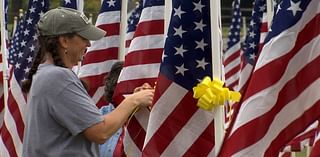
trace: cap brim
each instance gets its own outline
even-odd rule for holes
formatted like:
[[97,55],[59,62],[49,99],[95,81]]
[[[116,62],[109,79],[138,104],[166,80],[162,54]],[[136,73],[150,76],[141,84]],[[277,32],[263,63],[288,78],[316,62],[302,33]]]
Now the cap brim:
[[102,38],[106,35],[106,32],[103,30],[99,28],[92,25],[89,25],[88,28],[85,29],[79,32],[77,32],[80,36],[86,39],[91,40],[98,40]]

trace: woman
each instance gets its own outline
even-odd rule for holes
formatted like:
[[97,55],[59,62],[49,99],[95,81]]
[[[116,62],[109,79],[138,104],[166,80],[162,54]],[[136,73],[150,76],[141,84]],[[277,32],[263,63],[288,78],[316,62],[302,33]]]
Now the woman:
[[86,49],[90,44],[89,40],[97,40],[106,35],[104,31],[92,25],[84,14],[73,9],[63,8],[57,8],[49,11],[42,16],[38,24],[39,34],[38,40],[40,46],[39,51],[35,57],[27,80],[23,82],[22,87],[24,92],[28,93],[28,100],[27,123],[25,130],[23,146],[23,157],[99,157],[98,145],[103,143],[121,127],[135,108],[148,106],[152,103],[153,93],[154,91],[150,89],[142,90],[127,97],[115,110],[108,114],[103,116],[90,98],[81,82],[71,69],[77,62],[81,60]]

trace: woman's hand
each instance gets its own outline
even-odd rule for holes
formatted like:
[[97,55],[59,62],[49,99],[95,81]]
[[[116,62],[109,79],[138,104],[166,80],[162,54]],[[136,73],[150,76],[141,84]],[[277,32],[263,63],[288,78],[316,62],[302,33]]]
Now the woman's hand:
[[145,83],[141,86],[137,87],[134,89],[134,93],[138,92],[142,90],[149,89],[154,89],[150,84],[146,83]]
[[131,96],[133,100],[133,103],[137,106],[142,106],[147,107],[151,105],[153,100],[154,93],[154,89],[150,88],[146,89],[140,89],[140,90],[136,92],[129,96]]

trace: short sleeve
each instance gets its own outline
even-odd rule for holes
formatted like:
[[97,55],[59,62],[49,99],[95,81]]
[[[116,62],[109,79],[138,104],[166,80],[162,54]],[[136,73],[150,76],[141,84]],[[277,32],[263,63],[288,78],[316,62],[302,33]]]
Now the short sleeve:
[[76,82],[72,82],[65,87],[55,98],[53,105],[51,105],[50,109],[50,113],[53,117],[57,121],[64,127],[68,129],[73,135],[76,135],[83,131],[87,128],[104,120],[99,110],[95,105],[92,99],[90,98],[81,84]]

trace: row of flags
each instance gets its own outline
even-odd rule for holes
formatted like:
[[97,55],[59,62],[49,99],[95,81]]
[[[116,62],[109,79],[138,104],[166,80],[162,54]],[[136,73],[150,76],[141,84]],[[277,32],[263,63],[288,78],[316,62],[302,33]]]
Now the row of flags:
[[[140,0],[128,19],[128,26],[126,38],[126,52],[120,52],[120,42],[121,0],[103,0],[99,14],[95,25],[107,31],[107,35],[103,39],[91,43],[91,47],[87,51],[79,72],[79,77],[88,84],[88,92],[99,107],[107,104],[103,98],[104,77],[108,74],[113,63],[121,59],[118,53],[125,53],[124,66],[119,78],[114,97],[117,104],[136,87],[146,82],[155,87],[155,94],[153,107],[138,110],[125,128],[124,149],[127,156],[215,156],[214,126],[213,121],[214,117],[213,113],[199,109],[196,105],[196,101],[193,97],[192,88],[205,76],[212,76],[212,63],[210,13],[210,0],[195,0],[189,1],[173,0],[169,25],[166,32],[164,27],[165,0]],[[317,91],[319,73],[315,66],[320,63],[317,49],[319,45],[319,0],[284,0],[277,2],[272,23],[267,23],[267,0],[255,0],[248,33],[242,43],[240,37],[241,21],[240,0],[233,0],[233,16],[230,28],[228,45],[223,58],[226,86],[241,92],[243,97],[240,103],[230,104],[229,120],[230,124],[226,131],[225,138],[218,156],[278,156],[279,152],[292,148],[294,142],[300,139],[312,140],[315,148],[319,148],[318,124],[313,128],[311,133],[307,130],[309,136],[305,138],[304,130],[319,119],[320,110],[319,101],[320,96]],[[36,41],[35,26],[40,17],[49,7],[49,0],[30,0],[26,16],[20,20],[9,48],[10,77],[9,94],[6,108],[1,102],[0,113],[4,113],[0,136],[0,157],[12,157],[21,156],[23,132],[25,124],[26,96],[22,93],[19,82],[23,80],[28,71],[34,53],[37,49]],[[63,0],[62,6],[83,10],[83,1],[77,0]],[[319,156],[317,149],[313,149],[310,156]]]

